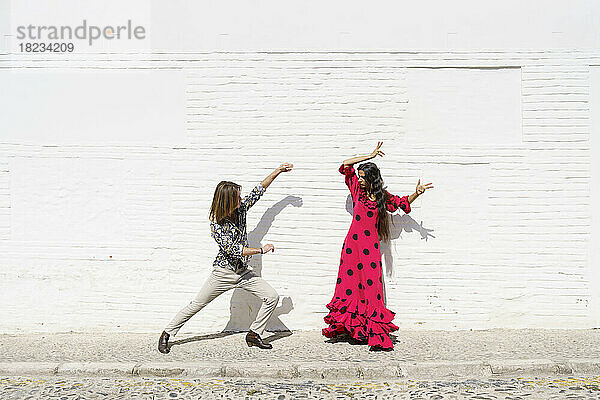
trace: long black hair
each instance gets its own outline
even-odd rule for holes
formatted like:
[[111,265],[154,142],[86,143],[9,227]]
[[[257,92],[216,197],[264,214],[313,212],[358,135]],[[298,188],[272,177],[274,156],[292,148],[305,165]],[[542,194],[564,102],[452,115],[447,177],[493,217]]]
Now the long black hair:
[[378,211],[378,218],[377,229],[380,240],[384,241],[388,241],[390,236],[390,229],[386,206],[388,193],[384,188],[384,183],[380,173],[380,171],[376,164],[371,162],[367,162],[360,165],[357,170],[363,170],[365,174],[364,178],[366,182],[366,190],[374,195],[376,200]]

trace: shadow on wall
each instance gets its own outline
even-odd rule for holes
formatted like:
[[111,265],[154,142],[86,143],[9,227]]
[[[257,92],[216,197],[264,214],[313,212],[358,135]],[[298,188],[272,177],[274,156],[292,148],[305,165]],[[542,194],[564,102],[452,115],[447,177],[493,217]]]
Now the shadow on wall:
[[[254,320],[262,303],[260,299],[242,289],[234,289],[230,304],[230,319],[222,332],[234,332],[247,331]],[[288,196],[276,203],[265,212],[254,230],[248,233],[248,242],[250,247],[258,248],[262,246],[261,242],[270,228],[277,215],[286,207],[290,205],[296,207],[302,207],[302,198],[295,196]],[[275,310],[266,327],[267,331],[290,331],[278,317],[293,311],[293,303],[291,297],[283,297],[280,304]],[[258,276],[262,276],[262,255],[255,255],[250,259],[249,264]]]
[[[407,214],[400,211],[400,214],[389,214],[390,222],[390,241],[380,243],[381,254],[386,266],[385,277],[389,277],[393,276],[394,268],[394,262],[392,254],[391,241],[400,237],[402,232],[411,232],[416,231],[421,235],[421,239],[425,239],[427,241],[429,237],[435,238],[436,237],[429,233],[434,230],[423,227],[423,222],[420,224]],[[351,195],[348,195],[346,202],[346,209],[349,214],[353,215],[353,201]],[[385,281],[384,284],[384,304],[386,304]]]

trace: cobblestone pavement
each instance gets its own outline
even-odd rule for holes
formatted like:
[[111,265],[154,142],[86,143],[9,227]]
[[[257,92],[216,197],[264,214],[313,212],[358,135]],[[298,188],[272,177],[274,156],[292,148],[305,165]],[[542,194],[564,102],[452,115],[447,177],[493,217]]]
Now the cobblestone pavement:
[[215,379],[209,380],[161,378],[130,378],[126,379],[104,378],[38,378],[10,377],[0,378],[0,399],[163,399],[300,399],[322,398],[327,399],[379,398],[400,399],[583,399],[600,399],[600,376],[590,377],[540,378],[520,378],[485,380],[433,381],[418,381],[410,380],[387,382],[338,382],[334,383],[286,380],[280,381],[265,380],[260,382],[244,379]]
[[[278,361],[293,362],[324,360],[328,362],[343,361],[395,361],[399,362],[452,360],[457,361],[483,361],[493,359],[575,359],[579,358],[600,359],[600,329],[571,330],[499,329],[472,331],[397,331],[393,336],[396,351],[379,353],[368,352],[368,346],[354,346],[344,342],[333,343],[322,336],[320,331],[298,331],[283,333],[267,334],[266,341],[273,343],[273,350],[260,352],[262,362]],[[173,345],[168,355],[160,354],[156,349],[160,331],[155,334],[68,333],[54,334],[0,335],[1,362],[67,362],[86,361],[109,362],[182,362],[198,360],[225,361],[229,360],[255,361],[257,352],[245,345],[243,333],[221,333],[197,335],[181,334],[171,341]]]

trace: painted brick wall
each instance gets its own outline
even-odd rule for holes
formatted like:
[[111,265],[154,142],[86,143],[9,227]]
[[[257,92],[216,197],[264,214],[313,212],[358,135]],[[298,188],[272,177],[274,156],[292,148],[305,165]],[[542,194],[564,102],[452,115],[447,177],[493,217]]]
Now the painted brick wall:
[[[396,322],[403,329],[456,329],[506,327],[576,328],[598,326],[596,267],[590,261],[592,206],[592,115],[600,112],[590,108],[591,72],[600,62],[598,51],[554,51],[384,52],[181,53],[98,55],[73,55],[68,58],[0,55],[1,75],[18,72],[46,74],[58,70],[92,80],[105,71],[118,71],[133,79],[144,73],[157,81],[144,96],[162,96],[178,105],[160,113],[166,105],[152,103],[147,115],[136,109],[127,129],[102,134],[103,118],[88,126],[91,114],[75,120],[80,137],[55,129],[59,121],[43,113],[60,109],[61,93],[37,86],[38,93],[53,93],[57,102],[41,113],[50,120],[35,121],[37,110],[31,110],[28,129],[48,130],[48,136],[25,141],[28,134],[6,113],[0,145],[0,299],[2,332],[92,330],[158,331],[197,291],[208,274],[217,248],[209,235],[207,215],[215,185],[222,179],[235,180],[247,191],[281,162],[294,162],[296,171],[279,177],[249,214],[250,243],[275,243],[276,252],[251,262],[282,296],[271,328],[319,329],[333,290],[342,242],[350,222],[346,188],[337,169],[342,159],[369,151],[382,139],[387,156],[377,161],[391,193],[411,194],[418,178],[434,182],[436,188],[415,201],[411,215],[394,215],[393,242],[383,247],[388,307],[397,313]],[[246,293],[236,291],[222,295],[185,326],[183,333],[245,328],[257,305]],[[136,129],[135,119],[156,118],[180,121],[170,130]],[[174,78],[181,88],[164,94],[159,88]],[[81,100],[101,89],[88,87]]]

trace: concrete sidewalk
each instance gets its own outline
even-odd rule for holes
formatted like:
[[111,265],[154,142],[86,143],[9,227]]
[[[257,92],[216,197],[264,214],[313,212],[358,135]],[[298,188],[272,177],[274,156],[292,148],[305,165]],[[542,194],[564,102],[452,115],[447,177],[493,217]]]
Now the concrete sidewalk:
[[582,330],[514,330],[496,329],[476,331],[395,331],[395,352],[370,352],[367,346],[353,345],[343,341],[333,343],[316,331],[302,331],[270,334],[264,337],[274,345],[273,351],[246,347],[243,333],[222,333],[194,336],[180,334],[172,343],[171,352],[165,356],[157,351],[157,343],[160,332],[153,334],[86,334],[78,333],[11,335],[0,335],[0,376],[15,375],[106,376],[222,377],[279,378],[369,380],[388,379],[445,379],[459,377],[482,378],[522,376],[600,375],[600,329]]

